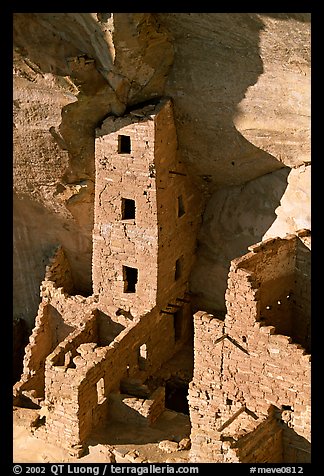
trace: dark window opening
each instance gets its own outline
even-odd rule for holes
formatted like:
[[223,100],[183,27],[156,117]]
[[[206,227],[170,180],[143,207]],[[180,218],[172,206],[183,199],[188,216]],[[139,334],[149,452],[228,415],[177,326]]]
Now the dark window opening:
[[139,349],[138,362],[139,368],[140,370],[144,370],[146,369],[147,361],[147,348],[146,344],[142,344]]
[[122,219],[124,220],[131,219],[135,219],[135,200],[122,198]]
[[67,293],[70,294],[72,296],[76,295],[80,295],[84,297],[88,297],[92,295],[93,291],[92,288],[92,284],[89,284],[89,287],[85,288],[78,287],[74,287],[71,292],[72,293]]
[[165,392],[165,407],[171,410],[185,414],[189,416],[189,407],[187,399],[188,391],[189,387],[186,382],[178,378],[173,378],[166,381]]
[[136,268],[126,267],[128,266],[123,266],[124,291],[126,293],[135,293],[136,291],[136,286],[138,279],[138,271]]
[[182,196],[181,194],[180,197],[179,195],[177,200],[178,208],[178,217],[180,217],[184,215],[185,214],[185,210]]
[[289,405],[282,405],[282,410],[285,411],[293,411],[292,407]]
[[175,341],[179,340],[181,337],[182,333],[182,329],[183,313],[182,309],[180,309],[174,313],[173,324],[174,322],[174,331]]
[[45,425],[46,421],[46,416],[44,415],[43,417],[39,417],[37,421],[37,427],[39,427]]
[[131,143],[130,136],[123,135],[119,135],[118,138],[118,153],[121,154],[130,154],[131,152]]
[[177,280],[181,277],[182,273],[182,257],[178,259],[177,258],[175,265],[175,280]]

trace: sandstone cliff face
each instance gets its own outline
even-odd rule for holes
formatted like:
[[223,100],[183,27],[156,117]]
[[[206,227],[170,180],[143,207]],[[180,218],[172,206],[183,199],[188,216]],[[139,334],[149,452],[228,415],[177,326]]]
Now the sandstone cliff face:
[[309,28],[298,21],[289,21],[265,15],[262,19],[264,26],[260,34],[259,49],[263,64],[263,71],[256,83],[248,88],[243,99],[238,105],[236,114],[234,118],[234,124],[237,129],[250,143],[274,156],[277,160],[290,167],[295,167],[310,161],[310,70],[309,66],[310,56],[310,45]]
[[32,328],[39,300],[39,286],[44,274],[46,262],[56,245],[62,244],[71,263],[76,293],[91,294],[91,266],[94,183],[94,130],[108,114],[123,115],[127,107],[163,95],[170,96],[173,101],[180,153],[206,200],[206,209],[200,234],[196,265],[193,270],[191,287],[201,308],[224,309],[224,293],[230,259],[246,252],[246,248],[266,236],[294,231],[310,221],[309,167],[310,26],[309,14],[185,13],[119,13],[81,13],[21,14],[14,17],[14,206],[14,271],[15,317],[23,317]]

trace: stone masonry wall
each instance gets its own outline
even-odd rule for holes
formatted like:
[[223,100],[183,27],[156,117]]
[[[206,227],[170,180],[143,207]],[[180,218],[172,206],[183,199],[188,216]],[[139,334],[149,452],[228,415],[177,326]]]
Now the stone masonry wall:
[[46,360],[45,383],[45,396],[44,407],[46,418],[46,436],[49,441],[56,443],[70,449],[78,446],[80,438],[79,400],[79,386],[82,376],[75,371],[76,365],[72,360],[76,356],[79,345],[93,342],[97,340],[96,314],[92,313],[81,328],[77,329],[58,345]]
[[182,160],[178,147],[172,108],[172,104],[169,100],[157,114],[155,120],[155,155],[156,177],[157,212],[159,248],[158,253],[158,286],[157,301],[159,306],[164,307],[171,300],[188,290],[188,282],[191,270],[195,257],[198,228],[201,222],[202,206],[201,192],[195,186]]
[[66,337],[73,328],[64,322],[61,315],[54,307],[47,303],[41,302],[35,322],[35,326],[29,339],[29,343],[26,347],[23,363],[23,373],[20,381],[15,386],[15,393],[17,396],[20,392],[32,390],[36,398],[44,398],[45,361],[46,357],[50,354],[60,341]]
[[295,296],[292,294],[292,298],[294,306],[294,336],[296,341],[305,347],[308,352],[310,352],[311,344],[311,253],[306,240],[309,239],[309,234],[308,230],[300,232],[299,236],[300,238],[297,243],[296,265],[294,289],[295,289]]
[[[284,267],[284,263],[292,263],[291,250],[296,248],[297,236],[289,236],[282,240],[278,239],[263,243],[254,247],[252,252],[233,262],[230,269],[226,297],[228,311],[224,321],[202,312],[196,313],[194,317],[195,336],[194,347],[195,356],[194,377],[189,390],[190,417],[192,422],[192,434],[191,461],[231,461],[228,451],[237,448],[242,435],[253,431],[265,419],[272,405],[278,410],[277,424],[283,428],[283,460],[287,462],[303,462],[309,459],[310,425],[310,357],[300,345],[293,342],[291,336],[278,334],[275,326],[267,325],[260,314],[260,297],[262,286],[262,271],[267,270],[275,280],[277,270],[279,275],[291,275],[291,266]],[[243,458],[247,462],[263,462],[263,456],[254,451]],[[294,446],[294,456],[286,450]],[[285,420],[287,410],[289,414],[288,424]],[[286,461],[293,457],[295,461]]]
[[[95,204],[95,222],[93,234],[93,284],[94,294],[99,294],[101,301],[116,305],[127,310],[131,309],[134,316],[152,309],[156,303],[157,258],[158,236],[156,212],[156,194],[154,172],[154,122],[148,120],[140,122],[135,116],[122,118],[108,118],[96,136],[96,181]],[[124,292],[125,280],[123,273],[123,266],[138,269],[138,275],[135,294]],[[135,200],[135,219],[122,219],[122,199]],[[119,136],[130,136],[131,153],[118,153]]]
[[128,394],[111,394],[109,400],[109,419],[120,422],[128,421],[129,424],[131,421],[134,426],[148,426],[154,423],[161,415],[165,409],[165,387],[159,387],[147,398],[142,398],[131,396]]
[[219,319],[202,311],[200,311],[194,314],[194,372],[193,379],[189,386],[188,398],[190,414],[191,428],[191,444],[190,461],[213,462],[221,461],[220,457],[223,443],[220,439],[220,433],[216,430],[220,426],[217,421],[220,415],[220,411],[226,411],[225,403],[220,409],[219,394],[221,391],[220,372],[223,364],[222,357],[223,344],[214,345],[218,339],[222,338],[223,334],[224,323]]
[[[96,134],[96,182],[94,239],[93,254],[93,272],[94,294],[99,294],[100,302],[113,304],[131,312],[135,316],[146,313],[156,305],[161,307],[166,306],[169,300],[187,291],[187,282],[195,254],[197,227],[201,218],[201,197],[192,183],[179,157],[171,101],[165,99],[156,106],[147,106],[121,118],[108,117]],[[137,270],[135,289],[130,292],[125,288],[126,277],[124,267],[129,267]],[[125,200],[131,200],[133,209],[128,216],[124,216],[125,208]],[[120,150],[121,140],[126,136],[129,143],[125,150]]]
[[87,298],[78,295],[74,296],[70,296],[66,291],[72,289],[71,276],[69,270],[69,266],[62,248],[59,248],[54,255],[46,269],[46,275],[40,286],[41,301],[35,321],[35,325],[29,338],[29,342],[25,349],[25,353],[23,363],[23,372],[19,381],[14,387],[14,395],[18,398],[22,392],[28,392],[36,398],[40,399],[44,398],[44,387],[45,389],[44,377],[45,359],[68,334],[78,327],[88,313],[95,308],[96,302],[93,296]]
[[69,264],[63,250],[60,246],[55,253],[46,269],[46,273],[40,287],[40,295],[43,303],[49,303],[60,313],[63,318],[65,323],[75,328],[84,319],[85,315],[95,308],[97,301],[94,296],[85,297],[80,295],[70,295],[69,293],[74,291],[74,285],[72,281]]

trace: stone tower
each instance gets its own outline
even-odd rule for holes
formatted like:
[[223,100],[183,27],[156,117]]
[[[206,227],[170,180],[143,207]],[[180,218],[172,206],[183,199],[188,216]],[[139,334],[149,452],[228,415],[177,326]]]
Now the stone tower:
[[177,140],[172,111],[172,104],[170,100],[162,100],[157,105],[153,104],[133,111],[123,117],[108,117],[96,133],[96,166],[95,223],[93,237],[93,282],[94,294],[99,296],[100,305],[104,308],[112,304],[130,312],[134,316],[142,315],[157,306],[166,306],[169,300],[187,291],[187,283],[194,253],[196,229],[200,219],[200,198],[189,179],[178,155]]

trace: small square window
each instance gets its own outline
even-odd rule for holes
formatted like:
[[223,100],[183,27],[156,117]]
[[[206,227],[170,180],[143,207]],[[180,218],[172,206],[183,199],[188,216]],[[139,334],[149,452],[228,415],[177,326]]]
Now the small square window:
[[104,379],[102,378],[97,382],[96,387],[97,385],[97,400],[98,404],[101,404],[106,400],[105,395],[105,390]]
[[130,136],[123,135],[119,135],[118,138],[118,153],[121,154],[130,154],[131,152],[131,143]]
[[180,258],[176,260],[175,267],[175,280],[178,280],[181,276],[182,274],[183,260],[181,256]]
[[124,220],[131,219],[135,219],[135,200],[122,198],[122,219]]
[[139,347],[138,363],[139,367],[140,370],[144,370],[146,369],[147,359],[147,348],[146,344],[144,344]]
[[180,195],[177,200],[178,216],[179,217],[183,216],[185,213],[185,211],[183,199],[182,195]]
[[182,332],[183,315],[183,311],[184,310],[180,309],[174,313],[173,321],[174,331],[175,341],[177,341],[181,338]]
[[138,279],[138,269],[129,267],[127,266],[123,266],[123,272],[124,288],[124,292],[127,293],[135,293],[136,291],[136,286]]

